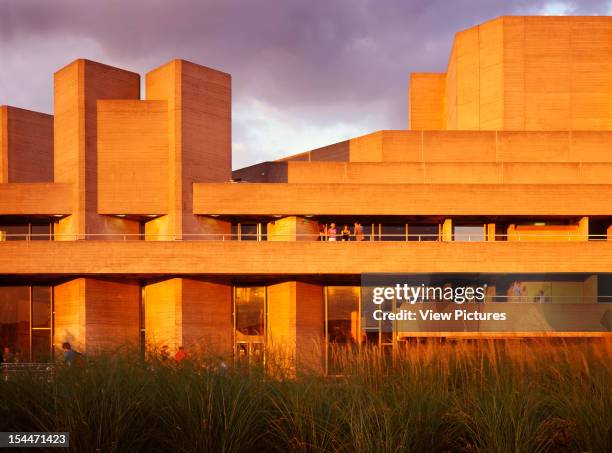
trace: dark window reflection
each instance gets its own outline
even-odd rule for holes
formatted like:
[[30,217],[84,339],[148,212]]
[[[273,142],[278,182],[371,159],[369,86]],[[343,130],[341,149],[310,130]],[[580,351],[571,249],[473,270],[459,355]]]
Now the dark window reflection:
[[51,230],[49,224],[39,225],[32,224],[31,227],[31,237],[30,235],[31,240],[51,240]]
[[417,225],[410,224],[408,228],[408,241],[435,241],[439,240],[439,224],[421,224],[423,225],[415,224]]
[[359,336],[359,287],[339,286],[331,286],[327,288],[327,305],[328,339],[330,343],[345,344],[354,344],[358,342]]
[[349,364],[345,360],[351,352],[351,349],[357,346],[361,341],[361,335],[359,322],[360,318],[359,310],[360,288],[347,286],[329,286],[327,289],[327,372],[330,374],[342,374],[346,372],[345,366]]
[[0,239],[9,241],[22,240],[28,240],[29,226],[30,225],[27,224],[23,225],[0,225]]
[[381,224],[381,241],[406,241],[406,224]]
[[364,240],[372,240],[372,236],[373,226],[372,224],[363,224],[362,226],[363,228]]
[[22,356],[29,355],[29,350],[30,346],[29,341],[30,328],[29,303],[29,286],[20,286],[18,287],[0,287],[0,338],[1,348],[9,348],[12,355],[18,354]]
[[243,224],[245,223],[241,224],[241,240],[246,241],[256,241],[258,238],[257,229],[257,224]]
[[44,329],[32,329],[32,361],[37,362],[43,362],[51,360],[51,339],[50,330]]
[[265,301],[265,287],[237,287],[235,290],[235,301],[236,331],[237,339],[244,337],[260,337],[263,341],[264,329]]
[[32,327],[37,328],[51,328],[51,288],[46,286],[34,286],[32,289]]
[[37,240],[52,240],[52,224],[48,222],[37,220],[36,223],[32,223],[26,220],[17,221],[9,220],[3,220],[0,226],[0,240],[14,241]]
[[35,361],[48,361],[51,356],[51,315],[52,311],[51,304],[51,288],[47,286],[0,286],[0,347],[3,353],[3,359],[8,362]]

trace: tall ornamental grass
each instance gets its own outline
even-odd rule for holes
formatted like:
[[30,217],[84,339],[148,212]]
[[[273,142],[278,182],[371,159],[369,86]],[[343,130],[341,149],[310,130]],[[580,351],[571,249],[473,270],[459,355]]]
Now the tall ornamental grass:
[[279,372],[283,367],[269,351],[265,367],[219,366],[219,359],[198,358],[178,366],[164,365],[154,360],[143,361],[135,351],[88,357],[87,367],[57,365],[51,380],[36,374],[18,374],[0,382],[0,431],[70,431],[71,451],[136,452],[505,452],[612,452],[612,340],[564,341],[542,340],[536,341],[431,342],[409,346],[390,356],[374,348],[330,351],[334,357],[333,375],[325,377],[315,371]]

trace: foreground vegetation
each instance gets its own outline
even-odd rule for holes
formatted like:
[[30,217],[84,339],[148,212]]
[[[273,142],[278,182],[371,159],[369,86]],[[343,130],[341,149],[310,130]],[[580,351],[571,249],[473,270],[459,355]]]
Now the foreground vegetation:
[[509,341],[501,342],[456,343],[415,345],[400,353],[392,363],[375,350],[365,350],[358,354],[338,355],[343,377],[323,377],[311,372],[295,378],[252,368],[223,368],[197,361],[180,366],[161,366],[153,362],[143,362],[130,353],[90,357],[86,367],[58,367],[52,380],[25,374],[0,382],[0,431],[70,431],[72,451],[133,452],[177,451],[244,452],[254,451],[406,452],[601,452],[612,451],[612,364],[612,340],[575,343],[527,342]]

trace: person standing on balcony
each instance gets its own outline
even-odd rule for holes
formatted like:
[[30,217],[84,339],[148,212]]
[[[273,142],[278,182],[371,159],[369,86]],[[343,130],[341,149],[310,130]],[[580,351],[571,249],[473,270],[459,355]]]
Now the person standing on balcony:
[[341,240],[344,241],[350,241],[350,230],[348,226],[348,225],[344,224],[343,229],[341,231]]
[[337,231],[335,223],[331,223],[330,227],[327,232],[328,241],[336,241],[337,239]]
[[320,225],[319,232],[319,240],[321,241],[325,241],[326,239],[326,225],[322,224],[324,225]]
[[364,239],[363,227],[362,226],[359,222],[355,222],[354,225],[354,232],[355,240],[358,241],[363,241]]

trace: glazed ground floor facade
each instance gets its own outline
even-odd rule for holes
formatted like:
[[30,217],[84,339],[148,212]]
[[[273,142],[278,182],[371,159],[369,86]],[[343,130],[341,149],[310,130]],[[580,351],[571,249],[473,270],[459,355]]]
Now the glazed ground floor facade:
[[[425,282],[441,287],[484,284],[486,288],[485,304],[503,304],[515,313],[524,315],[528,309],[535,313],[511,332],[494,332],[494,327],[483,324],[463,326],[461,332],[424,331],[425,327],[407,329],[401,322],[375,324],[368,319],[363,308],[364,289],[360,275],[330,275],[287,280],[279,277],[217,278],[208,277],[134,278],[74,278],[3,281],[0,287],[0,343],[23,361],[42,361],[50,359],[65,340],[77,349],[85,352],[114,351],[123,346],[139,347],[143,352],[155,352],[165,348],[172,354],[183,345],[194,354],[218,355],[238,362],[263,363],[273,354],[297,367],[303,366],[333,372],[337,348],[377,347],[391,355],[416,338],[431,337],[466,337],[551,335],[562,336],[601,336],[610,331],[605,309],[612,306],[612,274],[565,273],[561,274],[412,274]],[[400,308],[400,300],[393,304]]]

